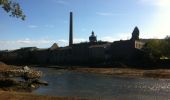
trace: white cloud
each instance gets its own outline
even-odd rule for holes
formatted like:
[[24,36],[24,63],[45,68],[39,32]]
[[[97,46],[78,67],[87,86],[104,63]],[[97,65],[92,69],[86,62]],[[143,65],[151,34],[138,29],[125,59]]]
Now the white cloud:
[[27,38],[23,40],[17,40],[16,43],[26,44],[30,44],[34,41],[32,41],[28,38]]
[[104,16],[109,16],[120,15],[124,15],[126,14],[118,11],[114,11],[116,12],[96,12],[97,15]]
[[69,41],[67,40],[61,39],[57,41],[60,42],[67,43]]
[[131,38],[131,33],[118,33],[117,35],[113,35],[101,37],[98,38],[98,40],[107,41],[111,42],[121,40],[127,40]]
[[7,41],[2,41],[1,39],[0,43],[1,47],[0,49],[2,50],[9,49],[17,49],[23,47],[34,47],[34,46],[42,48],[42,47],[45,48],[43,47],[48,48],[49,47],[54,43],[56,42],[53,40],[46,39],[32,40],[28,38],[25,39],[15,40],[8,41],[6,40]]
[[68,4],[68,1],[64,0],[52,0],[55,2],[59,4],[66,5]]
[[54,28],[54,25],[47,24],[45,25],[40,26],[34,25],[28,25],[28,28],[33,28],[31,29],[36,28],[42,27],[41,28],[43,27],[48,28]]
[[36,25],[30,25],[27,27],[32,28],[38,28],[38,26]]
[[[54,43],[57,43],[58,45],[64,47],[62,46],[67,46],[69,42],[67,41],[69,40],[63,39],[55,40],[51,40],[47,38],[36,40],[34,40],[27,38],[24,39],[14,40],[7,41],[9,40],[4,41],[6,40],[1,41],[3,40],[0,41],[0,46],[1,44],[0,50],[6,50],[6,49],[10,50],[14,49],[18,49],[22,47],[34,47],[43,48],[47,48],[52,47],[50,46]],[[86,39],[80,38],[76,38],[72,41],[75,43],[78,43],[87,41]]]
[[106,41],[112,42],[116,40],[116,39],[110,36],[106,36],[104,37],[103,37],[99,40]]
[[119,36],[118,34],[117,39],[126,40],[131,38],[131,33],[119,33]]
[[68,40],[63,39],[59,39],[57,42],[58,45],[61,46],[67,46],[68,44]]
[[110,12],[96,12],[97,15],[104,16],[112,16],[114,14]]
[[[60,39],[58,41],[57,39],[57,43],[60,45],[58,46],[65,46],[69,45],[69,41],[65,39]],[[89,41],[83,38],[74,38],[73,41],[73,43],[79,43]]]
[[76,38],[72,40],[75,42],[73,43],[79,43],[87,41],[86,39],[82,38]]
[[42,44],[46,44],[54,42],[53,40],[44,39],[36,40],[32,40],[28,38],[21,40],[14,41],[18,44],[23,44],[27,45],[25,44],[35,45],[38,44],[36,45]]

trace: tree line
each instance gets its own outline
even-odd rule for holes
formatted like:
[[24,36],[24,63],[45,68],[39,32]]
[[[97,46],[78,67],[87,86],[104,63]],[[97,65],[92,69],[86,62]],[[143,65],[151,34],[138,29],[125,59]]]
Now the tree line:
[[146,43],[143,48],[144,51],[148,53],[151,59],[170,59],[170,36],[166,36],[166,38],[162,39],[152,39],[147,42]]

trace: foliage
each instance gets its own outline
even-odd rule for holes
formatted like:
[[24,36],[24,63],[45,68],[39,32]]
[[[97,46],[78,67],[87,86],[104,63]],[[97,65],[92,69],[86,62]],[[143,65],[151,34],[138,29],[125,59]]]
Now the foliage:
[[12,0],[0,0],[0,7],[1,5],[3,9],[8,13],[10,13],[10,16],[18,18],[22,18],[20,19],[25,20],[25,16],[26,17],[23,13],[22,9],[21,9],[19,4],[16,2]]
[[164,39],[164,44],[165,46],[163,50],[165,55],[168,55],[166,56],[170,58],[170,36],[166,36],[165,41]]
[[154,59],[160,59],[162,57],[166,57],[170,58],[170,37],[168,36],[164,39],[153,39],[148,41],[143,48],[144,51],[148,52],[151,58]]
[[161,44],[160,40],[158,40],[154,39],[156,40],[151,40],[146,43],[143,49],[149,53],[151,58],[157,59],[158,58],[161,56],[161,47],[160,49]]

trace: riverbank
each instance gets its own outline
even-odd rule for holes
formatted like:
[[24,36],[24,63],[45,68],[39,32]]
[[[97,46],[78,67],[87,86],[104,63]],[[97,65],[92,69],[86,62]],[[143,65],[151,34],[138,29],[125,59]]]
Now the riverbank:
[[45,85],[49,83],[43,83],[45,82],[38,79],[39,78],[42,76],[42,72],[37,70],[35,70],[31,68],[22,66],[18,66],[8,65],[2,62],[0,62],[0,100],[85,100],[87,99],[83,99],[76,97],[67,97],[49,96],[44,95],[32,94],[31,92],[36,89],[42,85]]
[[13,92],[1,91],[0,92],[0,100],[86,100],[88,99],[83,99],[76,97],[59,97],[51,96],[39,95],[28,93]]
[[117,76],[128,77],[139,77],[143,78],[141,77],[156,78],[170,78],[170,69],[160,69],[146,70],[142,69],[126,68],[72,68],[74,69],[69,69],[69,70],[81,72],[90,73],[100,74],[111,75]]
[[170,77],[170,69],[167,68],[167,69],[163,67],[161,70],[161,67],[156,67],[152,69],[152,68],[147,69],[145,68],[141,69],[143,68],[136,68],[130,67],[123,65],[120,67],[114,67],[116,66],[112,67],[108,66],[103,67],[89,66],[91,67],[85,66],[49,66],[46,68],[56,68],[58,70],[62,69],[72,71],[74,71],[88,73],[100,74],[109,75],[124,77],[132,77],[149,78],[165,78],[169,79]]

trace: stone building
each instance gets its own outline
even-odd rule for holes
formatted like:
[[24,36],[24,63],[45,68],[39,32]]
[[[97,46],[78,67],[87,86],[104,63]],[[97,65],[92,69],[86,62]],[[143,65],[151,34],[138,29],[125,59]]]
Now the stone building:
[[24,48],[10,52],[0,52],[0,60],[3,61],[7,62],[11,61],[15,62],[16,61],[23,61],[24,63],[43,64],[54,64],[58,65],[65,64],[76,64],[74,65],[90,64],[94,63],[96,64],[100,64],[108,62],[119,61],[128,61],[133,60],[142,55],[143,52],[140,49],[143,47],[144,43],[140,41],[139,34],[139,30],[136,26],[132,32],[132,36],[130,40],[122,40],[113,42],[109,42],[97,41],[97,36],[95,36],[93,31],[89,38],[89,42],[80,43],[74,44],[73,37],[73,14],[71,11],[70,16],[69,36],[69,46],[63,47],[59,47],[55,42],[50,48],[44,49],[39,49],[35,47],[33,49],[32,47]]

